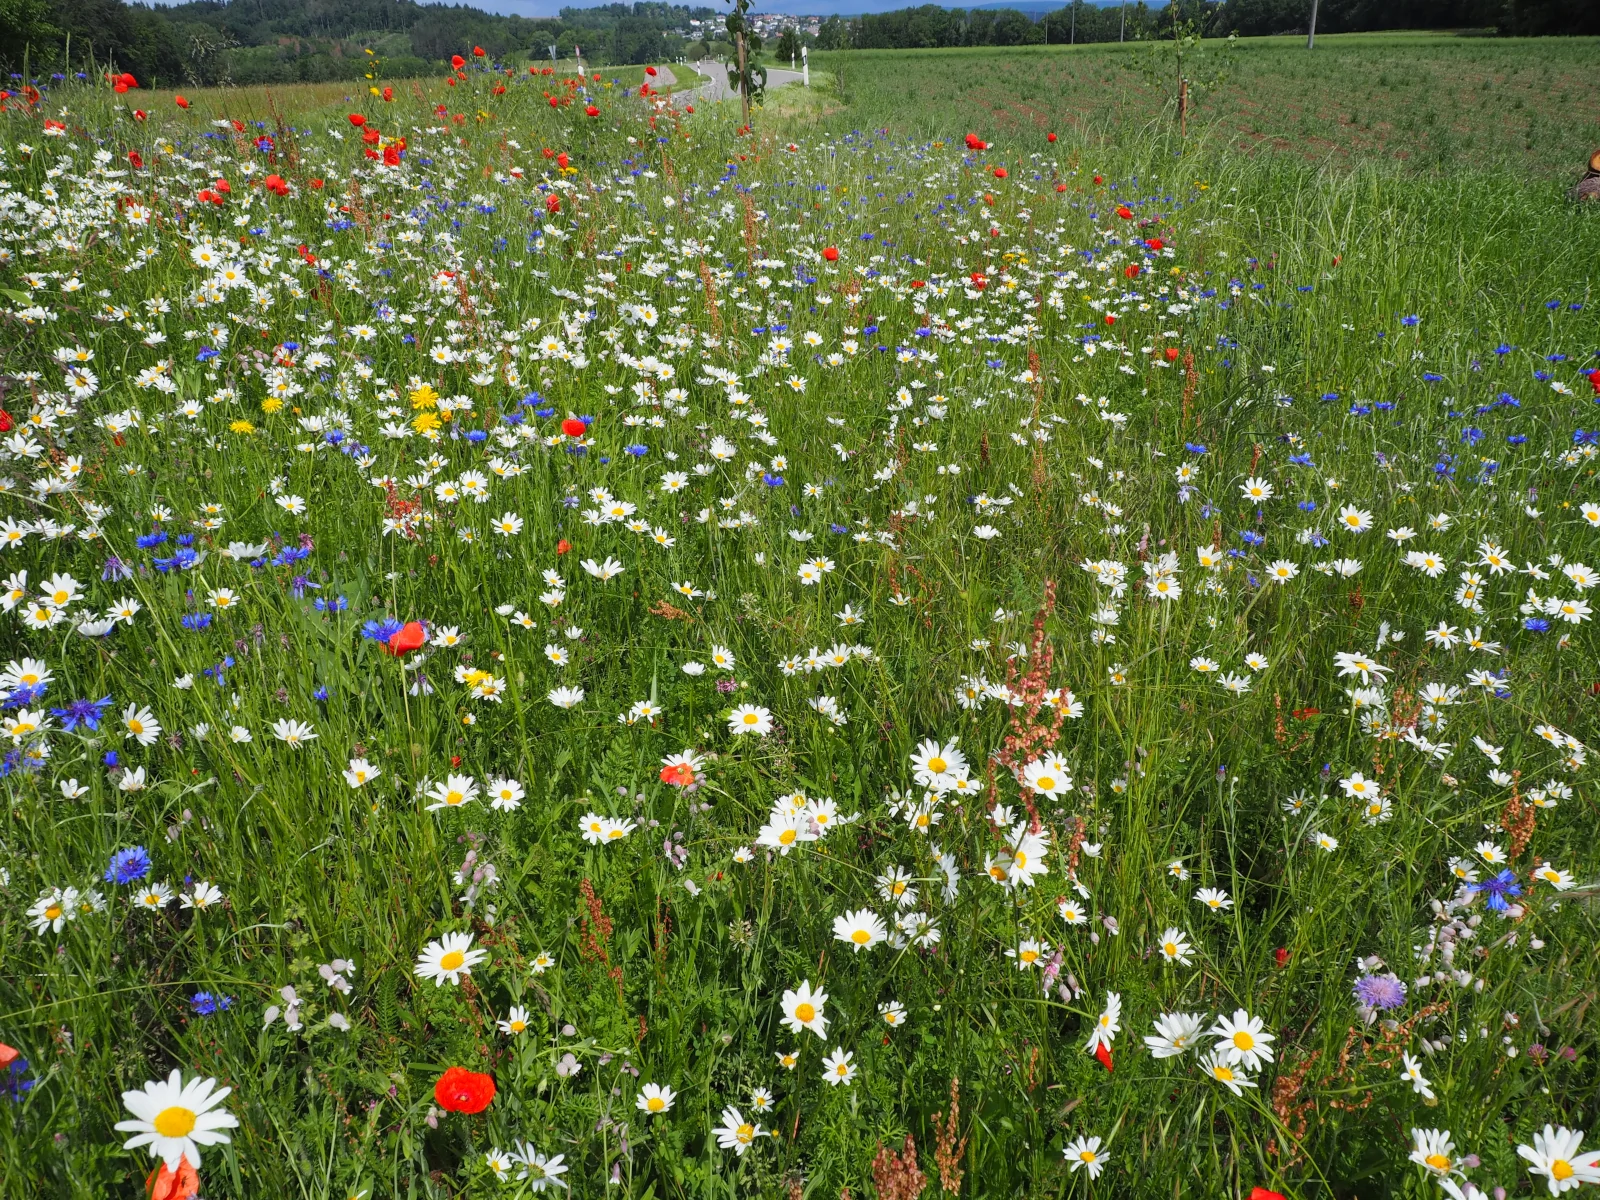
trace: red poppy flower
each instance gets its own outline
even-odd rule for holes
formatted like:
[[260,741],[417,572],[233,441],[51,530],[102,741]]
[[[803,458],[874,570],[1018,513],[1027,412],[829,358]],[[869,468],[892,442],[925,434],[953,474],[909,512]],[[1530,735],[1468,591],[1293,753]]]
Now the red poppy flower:
[[836,247],[829,246],[824,249],[822,253],[825,260],[829,262],[836,262],[839,258],[839,252]]
[[657,69],[652,66],[648,66],[644,69],[647,76],[654,77],[658,74]]
[[1008,177],[1007,169],[1003,167],[996,167],[993,172],[994,176],[998,179],[1004,179]]
[[142,156],[136,151],[130,151],[127,157],[129,162],[133,169],[137,170],[142,169],[143,165]]
[[286,181],[280,176],[274,173],[268,175],[263,182],[266,189],[280,197],[288,196],[289,187]]
[[566,539],[559,539],[557,547],[557,551],[558,555],[563,555],[571,551],[572,547],[570,542]]
[[187,110],[189,107],[189,102],[182,94],[175,96],[174,100],[178,107]]
[[1105,324],[1110,325],[1115,324],[1117,317],[1112,314],[1107,314],[1105,317]]
[[561,430],[566,436],[574,438],[582,437],[586,432],[588,427],[585,422],[578,418],[570,417],[563,420],[561,424]]
[[1095,1057],[1109,1072],[1113,1071],[1113,1067],[1112,1052],[1104,1042],[1098,1042],[1095,1051]]
[[1058,183],[1055,190],[1059,193],[1064,193],[1067,189],[1067,185],[1064,183]]
[[482,47],[478,46],[474,46],[472,53],[473,53],[474,57],[483,58],[486,53]]
[[909,286],[913,289],[919,289],[926,286],[925,281],[919,280],[912,280]]
[[1057,135],[1053,132],[1047,133],[1047,142],[1053,143],[1057,141]]
[[1093,175],[1093,180],[1094,184],[1098,185],[1103,183],[1103,178],[1100,174]]
[[319,178],[314,178],[309,181],[309,185],[315,190],[321,190],[324,185],[324,181]]
[[560,200],[555,194],[547,196],[545,206],[548,213],[553,214],[559,213],[561,209]]
[[695,776],[693,770],[686,764],[681,763],[670,766],[663,767],[660,773],[660,782],[677,787],[687,787],[695,782]]
[[147,115],[145,111],[140,109],[135,109],[133,113],[134,119],[141,122],[147,119]]
[[394,97],[393,88],[391,87],[385,87],[382,93],[382,97],[385,102],[392,102]]
[[245,124],[241,121],[237,119],[231,119],[231,125],[235,132],[244,132],[245,128]]
[[366,123],[366,119],[364,115],[360,113],[352,113],[348,115],[349,123],[356,128],[362,128]]
[[493,1077],[487,1074],[473,1072],[458,1066],[452,1066],[446,1070],[437,1082],[434,1091],[436,1103],[446,1111],[474,1114],[484,1111],[492,1101],[497,1090]]
[[1249,1200],[1287,1200],[1284,1194],[1258,1186],[1254,1186],[1249,1194]]
[[163,1163],[146,1179],[146,1191],[151,1200],[194,1200],[199,1190],[199,1178],[195,1168],[185,1156],[181,1156],[176,1172]]
[[1166,358],[1168,362],[1176,361],[1179,356],[1179,352],[1177,348],[1173,347],[1167,347],[1164,352]]
[[[587,116],[593,118],[600,116],[600,110],[595,106],[591,104],[586,107],[585,111]],[[552,99],[552,106],[556,102]]]
[[1164,248],[1164,242],[1160,238],[1148,239],[1146,244],[1148,248],[1155,251],[1159,251]]
[[454,55],[451,59],[451,65],[453,69],[460,70],[465,64],[465,59],[459,55]]
[[[19,1056],[20,1052],[11,1046],[0,1042],[0,1067],[6,1067]],[[9,416],[0,411],[0,420],[5,422],[0,428],[0,432],[8,431],[11,427]]]
[[686,112],[689,114],[693,114],[695,110],[692,105],[686,105]]
[[1132,211],[1126,205],[1120,205],[1116,211],[1116,215],[1120,218],[1125,220],[1132,219],[1133,215]]
[[556,161],[559,168],[564,169],[568,167],[569,163],[569,157],[564,151],[556,156]]
[[231,193],[231,186],[225,178],[218,178],[213,186],[217,192],[226,195]]
[[427,640],[426,631],[420,622],[413,621],[407,623],[394,633],[384,645],[388,653],[398,657],[421,648]]
[[1137,263],[1130,263],[1125,268],[1124,273],[1126,278],[1130,279],[1134,279],[1140,274],[1141,268]]
[[1285,966],[1289,961],[1292,953],[1282,946],[1274,950],[1274,958],[1277,966],[1281,968]]
[[1600,397],[1600,368],[1590,372],[1587,377],[1590,381],[1596,395]]

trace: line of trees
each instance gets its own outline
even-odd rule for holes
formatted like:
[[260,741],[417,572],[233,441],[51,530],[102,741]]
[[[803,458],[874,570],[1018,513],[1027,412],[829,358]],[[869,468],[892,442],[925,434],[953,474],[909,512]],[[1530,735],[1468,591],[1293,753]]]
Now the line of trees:
[[0,65],[20,71],[25,59],[34,74],[80,71],[111,61],[145,81],[192,85],[358,80],[371,73],[390,78],[413,77],[441,69],[451,56],[479,45],[500,62],[547,59],[552,45],[563,58],[581,46],[585,60],[598,64],[655,63],[685,52],[691,20],[716,22],[719,13],[710,7],[675,5],[654,0],[565,9],[553,19],[498,15],[465,5],[419,4],[412,0],[201,0],[160,8],[114,0],[0,0]]
[[[1102,6],[1075,0],[1069,5],[1037,17],[1013,9],[951,9],[932,4],[852,18],[831,17],[822,23],[816,41],[818,49],[903,49],[1105,42],[1165,35],[1179,22],[1191,21],[1212,36],[1234,33],[1246,36],[1305,32],[1310,20],[1311,0],[1176,0],[1153,8],[1143,2]],[[1600,0],[1318,0],[1317,31],[1329,33],[1406,29],[1479,29],[1518,36],[1600,34]]]

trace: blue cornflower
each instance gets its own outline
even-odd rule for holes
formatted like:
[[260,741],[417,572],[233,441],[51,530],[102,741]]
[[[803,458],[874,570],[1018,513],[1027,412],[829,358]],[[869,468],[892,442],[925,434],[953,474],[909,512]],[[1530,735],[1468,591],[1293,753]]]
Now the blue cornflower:
[[1460,440],[1470,445],[1475,445],[1484,438],[1485,434],[1482,430],[1476,427],[1468,426],[1461,431]]
[[780,475],[768,472],[763,474],[762,478],[764,484],[770,488],[775,488],[784,486],[784,478]]
[[148,534],[142,535],[136,538],[136,546],[141,549],[150,549],[162,544],[167,541],[167,533],[158,530]]
[[1507,867],[1494,876],[1481,882],[1465,884],[1467,892],[1476,893],[1488,893],[1487,906],[1494,911],[1503,912],[1510,908],[1506,896],[1520,896],[1522,890],[1514,872]]
[[1194,443],[1185,443],[1185,448],[1189,453],[1197,455],[1203,455],[1207,453],[1207,448],[1204,444]]
[[124,885],[136,882],[145,878],[151,870],[151,859],[146,849],[142,846],[133,846],[116,851],[112,856],[103,876],[106,882]]
[[1524,622],[1524,629],[1530,632],[1542,634],[1548,632],[1551,627],[1550,623],[1547,619],[1540,617],[1529,617]]
[[187,613],[182,616],[180,623],[184,629],[192,631],[202,631],[209,627],[213,618],[211,613]]
[[329,689],[324,685],[316,688],[313,693],[313,699],[320,702],[326,702],[329,698]]
[[109,695],[97,701],[84,699],[73,701],[63,708],[52,708],[52,714],[62,721],[63,729],[70,732],[82,725],[91,730],[98,730],[100,721],[106,709],[114,703]]
[[347,611],[349,604],[347,598],[342,595],[331,599],[320,597],[314,598],[314,607],[317,612],[338,612]]
[[38,1080],[26,1077],[30,1068],[28,1059],[22,1057],[17,1057],[11,1061],[6,1072],[0,1075],[0,1095],[4,1095],[15,1103],[20,1103],[24,1096],[36,1086]]
[[216,995],[207,991],[199,991],[190,1000],[191,1007],[196,1014],[202,1016],[207,1016],[230,1009],[233,1003],[233,998],[225,995]]
[[360,632],[363,637],[385,644],[403,627],[403,623],[391,617],[386,617],[381,619],[370,619],[363,623]]
[[486,440],[488,435],[486,431],[479,429],[474,429],[466,432],[465,436],[468,441],[474,443],[480,443]]
[[1410,327],[1414,327],[1420,323],[1420,317],[1416,315],[1409,315],[1402,318],[1401,322],[1403,326]]
[[642,457],[648,453],[648,446],[641,444],[630,444],[624,447],[624,452],[629,455],[635,457]]
[[1305,500],[1297,503],[1297,507],[1300,511],[1309,512],[1314,512],[1317,508],[1317,503],[1313,500]]

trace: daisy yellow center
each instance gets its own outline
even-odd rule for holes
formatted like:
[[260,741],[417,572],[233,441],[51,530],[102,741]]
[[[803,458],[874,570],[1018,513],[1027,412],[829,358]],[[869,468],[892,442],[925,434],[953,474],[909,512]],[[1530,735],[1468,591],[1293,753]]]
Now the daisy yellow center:
[[143,733],[144,729],[142,722],[136,719],[129,719],[128,726],[131,732],[135,734]]
[[1018,850],[1015,855],[1014,861],[1016,866],[1019,870],[1027,868],[1028,862],[1028,857],[1025,851]]
[[1232,1036],[1232,1041],[1237,1049],[1247,1052],[1254,1048],[1255,1040],[1252,1034],[1245,1030],[1239,1030]]
[[736,1136],[739,1141],[747,1144],[753,1141],[754,1133],[754,1128],[750,1123],[740,1124],[736,1132]]
[[783,845],[789,845],[793,843],[797,836],[797,831],[790,829],[784,829],[779,836],[779,842]]
[[1041,776],[1038,781],[1037,785],[1037,789],[1041,791],[1049,791],[1054,789],[1056,785],[1052,776]]
[[525,1030],[527,1026],[525,1022],[520,1020],[514,1020],[509,1023],[511,1031],[519,1034]]
[[806,1003],[802,1003],[795,1009],[795,1015],[798,1020],[803,1023],[808,1023],[815,1019],[816,1015],[816,1009],[812,1004]]
[[929,770],[936,773],[943,773],[947,768],[947,763],[945,759],[936,756],[930,759],[928,763]]
[[446,805],[459,805],[465,798],[463,793],[458,791],[452,791],[447,794],[446,801]]
[[439,965],[442,970],[449,971],[457,970],[464,965],[466,957],[462,951],[454,950],[443,955],[439,961]]
[[45,913],[47,920],[53,921],[59,919],[62,915],[64,911],[63,907],[57,904],[53,904],[46,908]]
[[743,720],[746,725],[756,725],[759,719],[756,713],[748,713],[744,715]]
[[897,881],[891,885],[891,891],[893,895],[898,896],[902,895],[905,891],[907,885],[902,881]]
[[852,932],[851,937],[852,942],[858,945],[866,945],[870,940],[870,932],[865,929],[858,929]]
[[647,1110],[653,1113],[661,1112],[665,1110],[665,1102],[658,1096],[648,1098],[647,1103]]
[[1424,1161],[1431,1168],[1441,1172],[1448,1171],[1451,1165],[1451,1159],[1445,1154],[1435,1153],[1426,1156]]
[[1096,1160],[1096,1156],[1094,1152],[1089,1150],[1084,1150],[1079,1152],[1079,1157],[1081,1161],[1087,1164],[1093,1164]]
[[848,1075],[850,1069],[848,1064],[841,1063],[835,1068],[836,1074],[842,1077]]
[[1019,956],[1024,963],[1031,963],[1036,961],[1039,956],[1037,951],[1029,949],[1022,950]]
[[152,1123],[156,1133],[165,1138],[183,1138],[190,1134],[196,1124],[196,1114],[190,1109],[180,1106],[170,1106],[158,1113]]
[[1215,1078],[1223,1082],[1231,1082],[1234,1078],[1234,1073],[1228,1066],[1218,1066],[1214,1068]]
[[1170,956],[1176,956],[1178,952],[1177,944],[1171,941],[1164,943],[1163,949],[1165,953]]

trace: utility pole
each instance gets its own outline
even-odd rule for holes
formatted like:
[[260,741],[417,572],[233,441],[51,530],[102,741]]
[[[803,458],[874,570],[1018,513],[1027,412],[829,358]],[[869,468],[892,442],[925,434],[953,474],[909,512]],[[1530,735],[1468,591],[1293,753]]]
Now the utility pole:
[[1119,43],[1125,42],[1126,12],[1126,0],[1123,0],[1121,7],[1121,22],[1119,32]]
[[1318,0],[1312,0],[1311,12],[1307,46],[1308,50],[1314,48],[1317,15],[1318,9]]
[[1075,45],[1075,33],[1076,11],[1078,0],[1073,0],[1071,11],[1071,27],[1069,44]]

